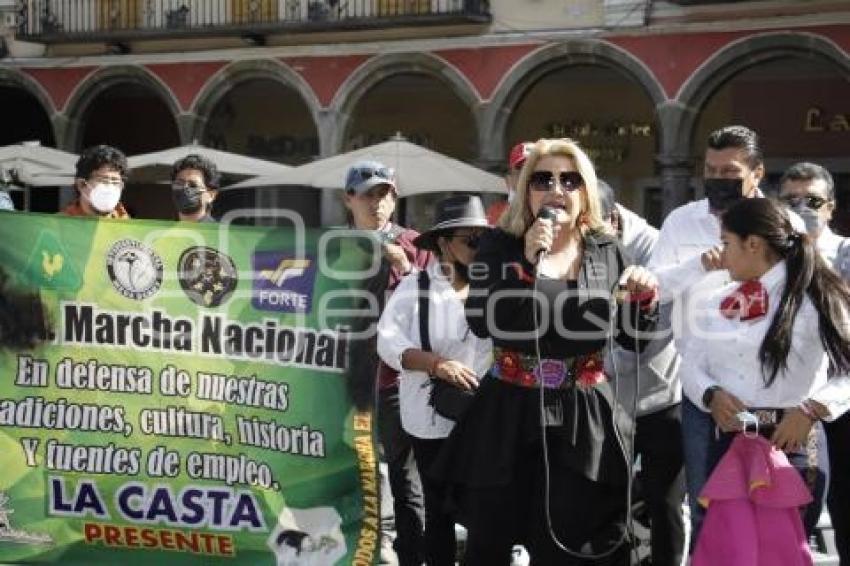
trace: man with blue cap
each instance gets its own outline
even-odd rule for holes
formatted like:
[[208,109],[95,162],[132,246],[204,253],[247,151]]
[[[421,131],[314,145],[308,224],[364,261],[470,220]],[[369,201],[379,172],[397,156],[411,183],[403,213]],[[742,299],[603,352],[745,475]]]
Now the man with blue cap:
[[[398,373],[378,359],[376,341],[373,336],[362,346],[366,349],[363,355],[353,357],[358,365],[354,370],[364,381],[377,379],[378,397],[377,417],[379,438],[388,470],[390,490],[382,489],[382,540],[381,563],[395,563],[388,547],[394,529],[397,533],[393,546],[401,566],[422,564],[424,548],[424,506],[421,482],[413,455],[411,436],[402,428],[399,407],[399,392]],[[361,161],[352,165],[347,172],[344,197],[349,228],[378,232],[382,245],[382,257],[378,273],[367,286],[377,299],[379,317],[390,294],[398,285],[403,277],[415,269],[424,269],[431,257],[431,253],[417,248],[413,243],[418,233],[392,222],[398,196],[393,170],[376,161]],[[393,495],[391,503],[387,490]]]

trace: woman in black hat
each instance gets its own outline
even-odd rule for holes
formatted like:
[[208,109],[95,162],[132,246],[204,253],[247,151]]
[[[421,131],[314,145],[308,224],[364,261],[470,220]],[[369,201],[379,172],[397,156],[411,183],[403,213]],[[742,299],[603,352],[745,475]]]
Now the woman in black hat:
[[[474,392],[489,365],[492,346],[490,340],[479,338],[470,332],[464,314],[464,305],[469,289],[470,268],[481,234],[489,228],[481,200],[476,196],[456,196],[437,203],[435,225],[413,241],[418,248],[435,252],[436,259],[424,271],[411,273],[400,284],[386,305],[378,326],[378,351],[383,361],[400,372],[400,405],[402,426],[413,438],[414,455],[422,480],[425,502],[426,563],[430,566],[454,565],[456,544],[454,532],[455,516],[444,508],[445,485],[431,477],[429,469],[454,425],[444,407],[434,401],[435,379],[460,391]],[[461,404],[464,395],[458,395]]]
[[433,471],[463,489],[467,533],[466,565],[509,565],[513,543],[524,543],[534,565],[595,564],[623,564],[629,559],[625,529],[629,471],[629,419],[617,402],[602,366],[606,351],[614,341],[631,350],[644,343],[634,329],[649,330],[654,325],[656,278],[640,267],[627,266],[614,237],[606,233],[600,212],[596,175],[588,156],[571,139],[541,139],[535,144],[520,173],[516,196],[495,230],[483,237],[475,260],[484,276],[473,278],[466,309],[471,332],[494,343],[494,362],[468,409],[451,434]]

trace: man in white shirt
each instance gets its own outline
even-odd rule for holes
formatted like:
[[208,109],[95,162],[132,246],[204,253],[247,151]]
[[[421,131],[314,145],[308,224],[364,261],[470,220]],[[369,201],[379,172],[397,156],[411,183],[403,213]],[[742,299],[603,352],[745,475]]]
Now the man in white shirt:
[[[681,389],[677,376],[680,360],[669,333],[670,319],[670,304],[661,306],[656,332],[661,334],[652,340],[639,355],[616,345],[605,359],[606,373],[616,379],[615,391],[621,404],[630,412],[635,411],[636,423],[634,458],[640,457],[641,467],[640,477],[643,497],[649,511],[652,563],[657,566],[677,566],[681,564],[684,551],[685,533],[682,505],[685,491],[681,433]],[[658,231],[639,216],[616,202],[614,193],[610,186],[602,180],[597,180],[603,218],[616,233],[629,260],[644,267],[650,259],[658,238]]]
[[[835,208],[835,192],[833,179],[828,170],[818,164],[803,162],[792,165],[784,173],[780,182],[780,199],[805,220],[808,234],[816,240],[816,246],[822,257],[841,274],[843,268],[841,257],[850,253],[850,238],[844,238],[833,233],[828,226]],[[830,479],[827,502],[840,558],[844,562],[850,563],[850,449],[850,412],[833,421],[824,423],[829,455]],[[850,278],[850,273],[844,276]]]
[[[688,320],[688,307],[696,299],[729,282],[728,272],[714,269],[719,266],[720,225],[718,215],[741,198],[763,197],[758,187],[765,171],[757,134],[745,126],[727,126],[710,133],[704,160],[704,183],[706,198],[689,203],[674,210],[665,219],[648,268],[658,276],[663,300],[674,301],[673,325],[677,348],[682,356],[686,355],[688,337],[691,326]],[[705,512],[697,501],[698,491],[708,478],[708,440],[714,429],[711,417],[684,398],[682,404],[682,430],[686,479],[691,510],[692,542],[696,537]],[[713,249],[710,253],[703,262],[702,253]],[[684,380],[688,378],[679,371],[678,379]]]
[[804,220],[807,232],[816,242],[816,247],[823,257],[830,265],[834,265],[840,247],[847,244],[848,239],[833,233],[828,224],[832,219],[835,206],[835,192],[833,179],[828,170],[818,164],[806,162],[801,162],[793,165],[784,172],[780,182],[780,199]]

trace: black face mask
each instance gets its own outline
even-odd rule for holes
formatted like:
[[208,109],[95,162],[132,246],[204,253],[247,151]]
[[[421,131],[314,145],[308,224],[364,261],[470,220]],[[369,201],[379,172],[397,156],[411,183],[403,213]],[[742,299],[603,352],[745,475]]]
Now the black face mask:
[[707,178],[704,182],[705,195],[709,202],[710,207],[712,211],[725,211],[738,201],[743,199],[742,191],[743,185],[743,179]]
[[173,189],[172,194],[173,200],[176,207],[179,212],[185,214],[194,214],[201,210],[203,206],[203,201],[202,197],[203,191],[200,187],[185,186],[178,189]]

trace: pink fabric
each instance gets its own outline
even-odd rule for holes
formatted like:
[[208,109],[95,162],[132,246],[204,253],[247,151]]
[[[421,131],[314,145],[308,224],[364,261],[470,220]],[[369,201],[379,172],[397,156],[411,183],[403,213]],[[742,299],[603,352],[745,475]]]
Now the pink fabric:
[[808,504],[812,498],[798,473],[788,461],[784,453],[776,449],[764,437],[749,438],[739,434],[716,467],[702,491],[700,501],[708,508],[692,560],[692,566],[812,566],[813,562],[804,533],[799,507]]

